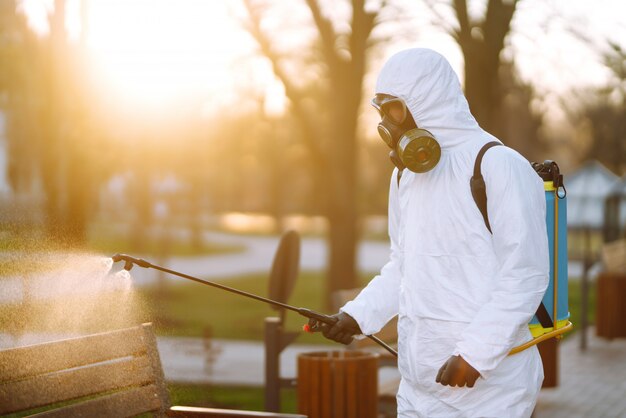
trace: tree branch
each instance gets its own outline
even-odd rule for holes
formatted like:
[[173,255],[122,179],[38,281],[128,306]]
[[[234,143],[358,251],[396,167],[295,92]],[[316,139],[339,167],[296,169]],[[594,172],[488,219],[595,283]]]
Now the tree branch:
[[443,27],[446,32],[456,40],[458,40],[459,28],[455,27],[448,23],[448,19],[438,10],[436,6],[441,3],[437,1],[423,0],[423,2],[434,16],[436,18],[431,21],[432,26],[438,26]]
[[311,12],[316,26],[319,32],[322,44],[322,51],[330,68],[331,71],[335,71],[340,59],[337,55],[335,48],[335,44],[337,36],[333,28],[330,20],[322,15],[318,0],[305,0]]
[[365,62],[369,39],[373,30],[378,13],[374,12],[367,12],[365,9],[365,0],[352,0],[353,9],[352,25],[352,31],[350,35],[349,42],[350,52],[352,57],[351,66],[358,74],[364,72]]
[[483,32],[485,43],[489,50],[489,54],[494,55],[498,55],[504,46],[504,40],[510,29],[511,21],[515,11],[518,0],[514,0],[510,2],[501,0],[489,0],[484,20],[481,25]]
[[242,0],[248,11],[250,19],[249,24],[244,26],[257,42],[263,55],[270,61],[273,71],[276,76],[282,83],[285,89],[285,94],[289,99],[292,105],[294,114],[301,125],[303,138],[311,152],[313,159],[318,166],[323,168],[327,165],[327,161],[316,139],[320,134],[317,129],[308,116],[308,113],[303,105],[302,101],[305,96],[295,85],[285,70],[280,64],[280,56],[272,49],[269,37],[262,29],[260,24],[261,20],[261,11],[249,0]]
[[459,42],[462,48],[464,44],[466,44],[471,41],[471,24],[468,13],[466,0],[454,0],[454,7],[457,17],[459,24],[459,29],[456,31]]

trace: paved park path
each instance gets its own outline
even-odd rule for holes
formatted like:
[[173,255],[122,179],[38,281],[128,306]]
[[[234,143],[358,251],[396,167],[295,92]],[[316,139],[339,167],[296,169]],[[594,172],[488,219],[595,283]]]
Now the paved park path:
[[626,418],[626,339],[616,339],[611,341],[596,337],[594,328],[589,328],[588,333],[588,346],[586,351],[582,352],[579,348],[579,335],[574,334],[560,344],[559,359],[559,386],[555,388],[542,390],[535,413],[535,418]]
[[[269,272],[279,243],[279,237],[239,235],[214,232],[204,232],[204,239],[208,242],[226,245],[241,246],[245,250],[235,253],[193,257],[171,257],[163,260],[163,264],[168,268],[206,279],[218,278],[223,279],[250,273]],[[322,238],[308,237],[301,237],[300,266],[300,271],[322,270],[326,267],[328,258],[326,241]],[[361,241],[358,246],[357,263],[359,270],[369,272],[378,271],[387,261],[389,254],[389,244],[384,241]],[[132,272],[133,278],[139,285],[152,283],[157,280],[158,271],[135,268]],[[159,260],[150,260],[154,263],[159,263]],[[175,277],[170,280],[180,280]]]

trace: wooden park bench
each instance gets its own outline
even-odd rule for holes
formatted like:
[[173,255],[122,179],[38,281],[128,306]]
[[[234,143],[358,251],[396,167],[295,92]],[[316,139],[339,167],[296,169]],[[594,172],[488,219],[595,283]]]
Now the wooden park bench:
[[157,348],[155,335],[151,324],[144,324],[137,327],[0,351],[0,415],[17,413],[21,416],[34,414],[38,417],[128,417],[148,413],[154,416],[230,418],[234,417],[265,418],[307,418],[302,415],[177,406],[171,407]]

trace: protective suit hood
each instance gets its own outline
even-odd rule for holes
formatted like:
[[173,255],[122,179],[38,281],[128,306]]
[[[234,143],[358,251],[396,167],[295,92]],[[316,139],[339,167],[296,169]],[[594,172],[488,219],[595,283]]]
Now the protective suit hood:
[[433,50],[421,48],[415,48],[402,51],[394,55],[386,62],[379,75],[375,90],[376,94],[386,94],[395,96],[404,100],[415,121],[420,128],[430,131],[435,137],[443,149],[449,148],[472,140],[478,132],[483,132],[470,112],[468,103],[464,96],[457,76],[448,62],[443,56]]

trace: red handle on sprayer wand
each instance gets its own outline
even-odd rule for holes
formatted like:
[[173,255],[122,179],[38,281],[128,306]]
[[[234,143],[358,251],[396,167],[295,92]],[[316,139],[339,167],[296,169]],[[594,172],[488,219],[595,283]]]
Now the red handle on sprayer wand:
[[[130,271],[134,265],[144,268],[152,268],[170,274],[233,293],[295,312],[307,318],[315,320],[329,325],[333,325],[337,322],[336,318],[304,308],[299,308],[280,302],[243,291],[217,283],[200,279],[177,271],[168,269],[151,263],[145,260],[137,258],[124,254],[115,254],[112,258],[113,262],[125,261],[124,269]],[[390,353],[397,357],[398,353],[392,348],[377,337],[373,335],[366,336],[382,347]],[[314,332],[320,328],[314,325],[313,328],[307,324],[302,327],[305,332]]]

